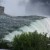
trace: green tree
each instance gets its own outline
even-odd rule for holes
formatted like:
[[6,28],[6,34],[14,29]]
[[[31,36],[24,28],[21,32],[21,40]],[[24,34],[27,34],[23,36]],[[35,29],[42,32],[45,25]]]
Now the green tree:
[[36,31],[34,32],[23,33],[20,35],[18,35],[14,37],[12,45],[13,45],[13,50],[46,50],[47,48],[47,41],[48,39],[47,34],[43,34],[39,33]]

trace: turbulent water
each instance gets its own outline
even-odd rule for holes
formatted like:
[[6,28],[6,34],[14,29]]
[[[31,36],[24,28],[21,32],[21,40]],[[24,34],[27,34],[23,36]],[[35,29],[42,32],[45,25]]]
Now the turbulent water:
[[36,29],[40,34],[40,32],[43,33],[43,32],[48,33],[48,36],[50,36],[50,18],[46,18],[41,16],[34,16],[36,15],[32,16],[24,16],[12,17],[5,14],[1,15],[0,16],[0,38],[4,36],[5,36],[4,39],[11,41],[15,35],[20,34],[23,32],[34,32]]
[[48,33],[48,36],[50,36],[50,18],[47,18],[43,19],[34,21],[36,22],[32,21],[29,26],[26,25],[21,27],[21,28],[18,29],[20,30],[17,30],[11,33],[4,38],[11,41],[15,35],[20,34],[23,32],[34,32],[36,30],[40,33],[44,33],[42,32],[47,33]]
[[[22,32],[34,32],[36,29],[39,33],[43,33],[43,32],[48,33],[48,36],[50,36],[50,18],[48,16],[50,16],[50,1],[49,0],[0,0],[0,6],[4,6],[4,12],[5,14],[0,15],[0,38],[3,38],[4,37],[5,40],[8,40],[11,41],[13,39],[14,36],[18,34],[21,34]],[[43,16],[36,16],[36,15],[43,15]],[[43,17],[47,15],[47,18],[45,17]],[[9,14],[9,15],[6,15],[6,14]],[[10,17],[9,15],[11,15]],[[16,17],[14,17],[15,15]],[[26,16],[25,15],[26,15]],[[13,17],[12,16],[13,16]]]

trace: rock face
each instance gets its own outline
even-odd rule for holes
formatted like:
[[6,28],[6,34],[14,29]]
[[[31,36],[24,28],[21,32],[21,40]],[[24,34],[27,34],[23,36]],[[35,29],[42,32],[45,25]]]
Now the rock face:
[[0,6],[0,15],[4,14],[4,7]]

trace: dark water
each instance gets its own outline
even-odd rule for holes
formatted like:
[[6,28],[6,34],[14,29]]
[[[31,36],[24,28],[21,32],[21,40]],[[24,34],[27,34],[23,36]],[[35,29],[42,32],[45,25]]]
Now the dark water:
[[24,26],[25,25],[29,25],[32,21],[36,22],[34,21],[42,19],[45,17],[35,16],[36,15],[32,16],[31,15],[29,16],[19,16],[15,17],[9,16],[5,14],[1,15],[0,16],[0,38],[1,38],[5,35],[6,35],[11,32],[16,30],[17,29],[18,31],[18,28]]

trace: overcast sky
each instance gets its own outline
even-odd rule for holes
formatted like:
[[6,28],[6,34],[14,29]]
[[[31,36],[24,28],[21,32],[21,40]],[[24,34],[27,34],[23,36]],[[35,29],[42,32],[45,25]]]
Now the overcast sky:
[[[50,16],[50,0],[3,0],[4,2],[3,3],[5,4],[3,4],[5,8],[5,12],[4,10],[5,13],[13,16],[17,16],[28,15],[46,15]],[[2,0],[0,0],[0,1],[1,1]]]

